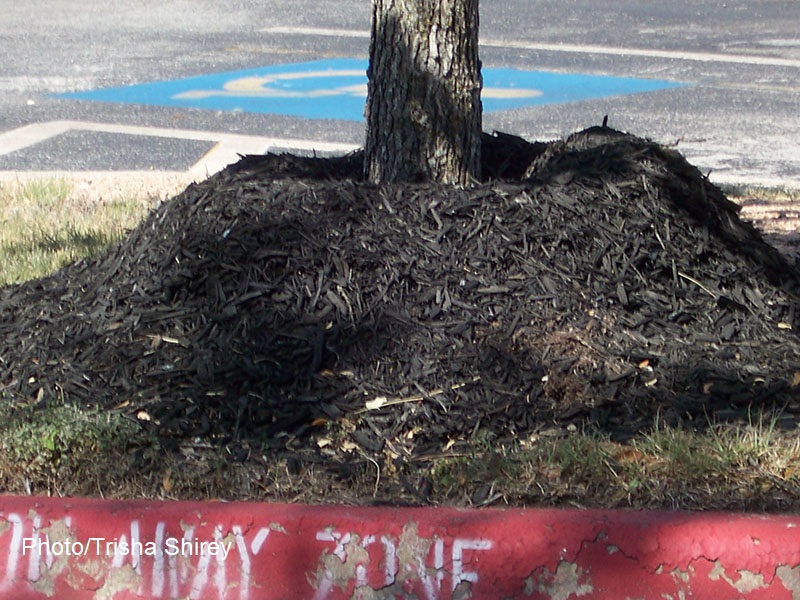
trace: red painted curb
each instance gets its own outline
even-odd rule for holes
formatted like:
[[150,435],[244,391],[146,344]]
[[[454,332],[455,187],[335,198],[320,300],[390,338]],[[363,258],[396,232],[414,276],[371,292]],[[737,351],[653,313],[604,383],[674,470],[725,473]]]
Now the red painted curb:
[[416,598],[422,599],[607,598],[800,598],[800,517],[719,514],[584,510],[465,510],[442,508],[372,508],[236,503],[120,501],[10,497],[0,496],[0,598],[117,599],[150,598],[247,599],[363,599]]

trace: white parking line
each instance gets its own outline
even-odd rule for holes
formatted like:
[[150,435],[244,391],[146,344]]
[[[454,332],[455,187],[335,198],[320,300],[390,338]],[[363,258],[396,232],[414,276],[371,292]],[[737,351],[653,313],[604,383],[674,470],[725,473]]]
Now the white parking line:
[[190,168],[188,175],[195,177],[206,177],[237,161],[240,154],[262,154],[273,148],[289,150],[328,152],[348,152],[358,149],[356,145],[350,144],[298,139],[241,135],[229,133],[126,125],[65,120],[31,124],[0,134],[0,155],[8,154],[28,147],[72,130],[87,131],[215,142],[215,146]]
[[[765,66],[800,68],[800,60],[775,57],[705,52],[677,51],[636,48],[625,48],[586,44],[539,43],[522,40],[504,40],[503,39],[481,39],[480,44],[487,47],[510,48],[538,51],[634,57],[660,58],[674,60],[725,63]],[[287,27],[277,26],[261,29],[265,33],[331,37],[370,38],[370,31],[358,30],[306,27]]]

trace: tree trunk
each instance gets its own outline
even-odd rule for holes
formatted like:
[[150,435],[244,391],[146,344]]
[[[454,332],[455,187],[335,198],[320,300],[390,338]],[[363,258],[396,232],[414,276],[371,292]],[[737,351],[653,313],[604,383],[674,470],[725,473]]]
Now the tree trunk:
[[429,180],[465,186],[480,176],[481,94],[482,82],[478,49],[478,0],[373,0],[373,8],[366,112],[367,130],[365,149],[365,175],[372,182],[403,182]]

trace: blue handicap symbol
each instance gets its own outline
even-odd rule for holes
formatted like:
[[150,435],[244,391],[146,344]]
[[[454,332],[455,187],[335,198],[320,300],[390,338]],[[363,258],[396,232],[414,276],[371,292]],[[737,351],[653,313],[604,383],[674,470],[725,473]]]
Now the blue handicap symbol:
[[[255,113],[278,114],[314,119],[362,120],[367,90],[366,59],[340,58],[278,65],[164,81],[61,94],[57,97],[95,101]],[[656,91],[683,85],[672,81],[622,77],[559,73],[490,67],[483,70],[484,87],[482,97],[484,111],[491,112],[540,105],[573,102],[612,96]]]

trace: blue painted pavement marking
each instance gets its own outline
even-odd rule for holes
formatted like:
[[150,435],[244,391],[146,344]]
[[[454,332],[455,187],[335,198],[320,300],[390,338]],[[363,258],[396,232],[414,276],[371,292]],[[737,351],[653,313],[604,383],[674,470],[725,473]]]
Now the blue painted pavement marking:
[[[56,97],[95,101],[256,113],[279,114],[314,119],[362,120],[367,90],[367,60],[345,58],[286,64],[165,81],[61,94]],[[567,74],[504,68],[485,68],[483,72],[484,86],[482,97],[484,111],[491,112],[538,105],[572,102],[611,96],[649,92],[685,85],[672,81],[578,74]]]

